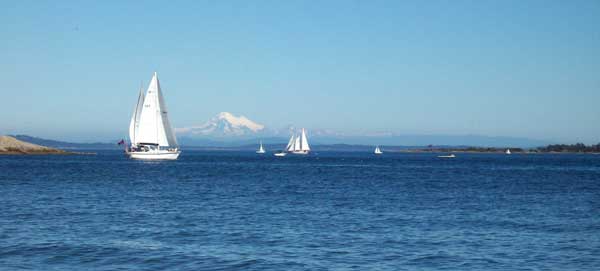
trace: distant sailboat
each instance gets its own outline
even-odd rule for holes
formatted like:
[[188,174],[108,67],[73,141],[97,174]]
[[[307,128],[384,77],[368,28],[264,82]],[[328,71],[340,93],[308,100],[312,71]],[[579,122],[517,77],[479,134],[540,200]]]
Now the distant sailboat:
[[507,149],[505,153],[508,155],[512,154],[511,153],[510,149]]
[[300,135],[298,136],[297,136],[293,134],[290,139],[287,146],[286,147],[286,151],[290,153],[306,155],[310,152],[310,147],[307,138],[306,133],[304,128],[303,128]]
[[377,146],[374,151],[374,154],[379,155],[383,153],[379,147],[380,146]]
[[176,140],[175,135],[168,118],[166,106],[161,90],[156,71],[151,80],[149,87],[145,93],[140,89],[140,93],[130,122],[129,133],[131,145],[125,152],[133,159],[159,160],[174,160],[178,158],[180,151]]
[[263,148],[262,141],[260,141],[260,146],[258,150],[255,152],[258,154],[262,154],[266,153],[265,149]]

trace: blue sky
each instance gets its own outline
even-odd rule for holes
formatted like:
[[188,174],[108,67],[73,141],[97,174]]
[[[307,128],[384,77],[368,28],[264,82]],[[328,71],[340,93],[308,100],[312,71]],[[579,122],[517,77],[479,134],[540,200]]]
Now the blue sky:
[[4,1],[0,10],[0,72],[2,105],[0,109],[0,133],[25,133],[37,136],[83,141],[112,139],[124,137],[140,83],[148,83],[153,71],[158,71],[174,126],[181,127],[202,123],[222,110],[244,115],[268,126],[279,127],[289,124],[314,128],[327,128],[342,131],[390,131],[409,134],[472,134],[537,138],[561,142],[600,143],[600,1],[506,1],[159,1],[155,2],[117,1]]

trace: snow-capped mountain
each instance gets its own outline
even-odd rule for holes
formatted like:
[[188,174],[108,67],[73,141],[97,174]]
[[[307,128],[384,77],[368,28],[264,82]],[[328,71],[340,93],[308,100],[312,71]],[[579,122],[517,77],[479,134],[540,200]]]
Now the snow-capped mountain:
[[201,125],[188,127],[178,128],[175,129],[178,135],[189,136],[227,137],[251,136],[263,133],[265,132],[265,126],[255,122],[243,116],[236,116],[228,112],[222,112]]
[[525,147],[548,145],[548,142],[533,139],[502,137],[492,137],[477,135],[432,135],[406,134],[382,131],[378,132],[368,131],[343,132],[327,129],[317,129],[309,127],[290,125],[277,129],[267,127],[251,120],[244,116],[236,116],[227,112],[222,112],[201,125],[179,128],[175,128],[180,144],[187,146],[218,146],[230,144],[247,144],[256,143],[260,140],[267,144],[280,144],[284,147],[292,133],[296,133],[302,128],[306,128],[307,135],[313,144],[336,144],[343,143],[347,144],[382,145],[425,146],[430,144],[437,145],[464,146],[502,146]]
[[[178,128],[174,128],[178,137],[189,138],[233,139],[277,137],[288,138],[292,133],[296,133],[301,129],[291,124],[281,128],[268,128],[264,125],[251,120],[244,116],[236,116],[228,112],[222,112],[201,125]],[[331,130],[315,129],[314,130],[308,129],[307,132],[309,135],[320,136],[342,136],[343,134]]]

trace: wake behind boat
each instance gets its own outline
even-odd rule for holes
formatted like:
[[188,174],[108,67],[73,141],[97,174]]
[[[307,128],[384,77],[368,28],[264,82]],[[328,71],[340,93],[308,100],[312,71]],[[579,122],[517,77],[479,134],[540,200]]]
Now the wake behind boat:
[[439,155],[438,158],[453,158],[457,157],[453,154],[449,154],[451,155]]
[[174,160],[178,158],[180,151],[176,140],[175,135],[168,118],[166,106],[161,90],[159,80],[155,71],[146,93],[141,90],[130,122],[129,133],[131,146],[126,149],[126,153],[130,158],[150,160]]

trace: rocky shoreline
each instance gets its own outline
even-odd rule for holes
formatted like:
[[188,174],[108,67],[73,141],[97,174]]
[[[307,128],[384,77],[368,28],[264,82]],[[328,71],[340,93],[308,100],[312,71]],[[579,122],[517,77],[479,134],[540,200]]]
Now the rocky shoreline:
[[10,136],[0,136],[0,155],[47,155],[51,154],[54,155],[63,155],[77,154],[79,153],[69,152],[63,150],[47,147],[34,144],[22,141]]

